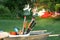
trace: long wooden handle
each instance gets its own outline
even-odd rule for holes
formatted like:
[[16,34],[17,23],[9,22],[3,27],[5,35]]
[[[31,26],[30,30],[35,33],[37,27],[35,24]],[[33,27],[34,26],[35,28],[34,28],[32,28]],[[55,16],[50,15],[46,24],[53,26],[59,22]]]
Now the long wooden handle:
[[26,16],[24,16],[23,28],[22,29],[23,35],[25,31],[27,25]]
[[35,24],[35,19],[33,17],[30,23],[29,22],[28,28],[26,32],[27,35],[35,25],[36,23]]
[[31,25],[32,26],[28,28],[26,34],[27,34],[32,30],[36,23],[34,23]]

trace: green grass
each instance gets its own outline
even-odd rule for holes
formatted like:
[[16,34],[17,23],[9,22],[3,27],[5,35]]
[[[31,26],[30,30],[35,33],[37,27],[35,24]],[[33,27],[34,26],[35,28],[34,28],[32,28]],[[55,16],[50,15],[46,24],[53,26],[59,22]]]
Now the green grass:
[[[36,25],[33,30],[48,30],[48,32],[52,32],[52,34],[60,34],[60,20],[48,19],[36,19]],[[7,31],[9,32],[14,31],[14,27],[19,27],[17,28],[22,29],[23,25],[23,20],[0,20],[0,30]],[[60,38],[59,39],[60,35],[59,37],[48,37],[48,39],[46,40],[59,40]],[[29,19],[28,21],[30,21]]]
[[23,24],[23,20],[0,20],[0,30],[7,31],[14,31],[14,27],[19,27],[19,29],[21,29]]
[[59,35],[58,37],[48,37],[47,40],[60,40],[60,39]]
[[37,20],[36,23],[37,23],[35,28],[33,29],[36,30],[38,29],[39,30],[48,30],[49,32],[56,33],[60,33],[60,20],[48,19],[39,19],[41,20]]

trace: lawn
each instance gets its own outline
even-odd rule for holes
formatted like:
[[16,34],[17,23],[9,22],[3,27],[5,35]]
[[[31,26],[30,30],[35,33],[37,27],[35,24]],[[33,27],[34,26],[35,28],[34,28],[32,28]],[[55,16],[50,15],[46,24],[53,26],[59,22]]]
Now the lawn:
[[[48,19],[36,19],[36,25],[33,30],[48,30],[48,32],[52,32],[52,34],[58,34],[59,33],[60,35],[60,20]],[[23,20],[19,19],[21,20],[0,20],[0,30],[7,31],[9,32],[14,31],[14,27],[17,27],[21,30],[23,26]],[[60,38],[58,37],[48,37],[48,39],[46,40],[59,40]],[[28,21],[30,21],[29,19]]]
[[11,32],[9,31],[14,31],[15,26],[16,27],[20,27],[18,28],[21,29],[23,24],[23,20],[0,20],[0,30],[6,31]]

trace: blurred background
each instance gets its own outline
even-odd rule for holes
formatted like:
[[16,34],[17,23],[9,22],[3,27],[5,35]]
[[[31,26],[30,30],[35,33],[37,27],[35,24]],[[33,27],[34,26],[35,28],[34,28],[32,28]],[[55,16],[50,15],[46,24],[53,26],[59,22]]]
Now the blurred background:
[[[24,16],[25,14],[24,13],[26,12],[23,10],[25,7],[26,4],[29,4],[29,8],[31,8],[31,10],[29,11],[30,12],[30,14],[28,13],[29,15],[26,15],[27,16],[27,21],[28,21],[28,23],[31,21],[31,19],[34,14],[32,11],[35,6],[37,8],[37,12],[38,12],[37,15],[35,14],[36,23],[37,23],[33,30],[48,30],[48,32],[52,32],[52,34],[60,34],[60,0],[0,0],[0,30],[2,30],[2,31],[7,31],[8,32],[14,31],[14,27],[16,27],[19,28],[21,30],[23,26],[23,19],[24,19]],[[60,36],[59,37],[50,37],[47,40],[60,40],[60,38],[59,38]],[[44,9],[43,12],[41,12],[43,8]],[[43,15],[41,15],[43,13]],[[28,12],[28,11],[27,12]],[[44,13],[43,13],[44,12]]]

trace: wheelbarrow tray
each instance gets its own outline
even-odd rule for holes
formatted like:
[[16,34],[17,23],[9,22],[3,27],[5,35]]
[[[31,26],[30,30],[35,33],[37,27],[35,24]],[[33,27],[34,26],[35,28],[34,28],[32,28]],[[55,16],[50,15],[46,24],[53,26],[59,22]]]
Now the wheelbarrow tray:
[[[49,36],[49,33],[40,33],[40,34],[37,31],[33,31],[36,32],[35,34],[32,34],[33,32],[30,35],[28,33],[27,36],[25,35],[25,36],[18,36],[16,35],[15,37],[12,37],[12,35],[10,35],[10,37],[4,38],[4,40],[46,40],[46,39]],[[40,31],[39,31],[40,32]],[[37,34],[36,34],[37,33]],[[16,36],[17,36],[17,37]],[[26,36],[26,37],[25,36]]]

